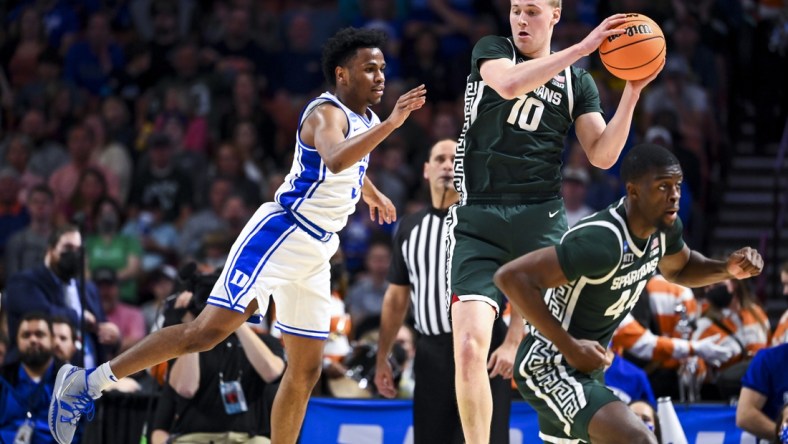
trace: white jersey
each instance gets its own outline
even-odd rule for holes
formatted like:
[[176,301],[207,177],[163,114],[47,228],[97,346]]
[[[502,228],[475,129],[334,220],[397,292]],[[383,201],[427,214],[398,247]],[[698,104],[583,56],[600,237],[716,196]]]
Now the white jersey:
[[361,188],[369,161],[369,154],[350,167],[336,174],[330,172],[315,147],[305,144],[301,139],[300,131],[304,121],[316,106],[330,102],[343,111],[348,119],[348,129],[346,139],[365,132],[380,122],[378,116],[368,108],[368,115],[359,115],[348,108],[333,94],[325,92],[308,103],[301,114],[297,133],[294,160],[291,170],[276,193],[275,200],[292,215],[298,225],[315,238],[326,241],[333,233],[342,229],[346,224],[348,216],[353,213],[361,194]]

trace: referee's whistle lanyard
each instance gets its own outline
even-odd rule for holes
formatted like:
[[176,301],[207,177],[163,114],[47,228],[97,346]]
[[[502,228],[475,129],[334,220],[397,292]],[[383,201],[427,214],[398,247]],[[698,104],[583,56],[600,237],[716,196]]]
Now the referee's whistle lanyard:
[[[243,371],[241,357],[239,354],[244,352],[240,350],[240,344],[234,345],[232,341],[225,342],[226,350],[231,353],[235,354],[238,366],[238,374],[235,380],[224,381],[224,371],[218,372],[219,380],[219,385],[220,395],[227,415],[231,415],[248,412],[248,408],[241,383]],[[222,358],[223,363],[229,361]]]

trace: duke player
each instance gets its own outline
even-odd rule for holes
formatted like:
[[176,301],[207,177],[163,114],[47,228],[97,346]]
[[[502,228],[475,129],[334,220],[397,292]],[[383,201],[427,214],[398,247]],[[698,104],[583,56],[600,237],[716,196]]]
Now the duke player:
[[764,262],[757,251],[747,247],[732,253],[726,261],[712,260],[689,248],[682,240],[682,224],[677,215],[682,172],[678,159],[664,147],[642,143],[632,148],[622,162],[621,177],[626,186],[626,196],[606,209],[583,219],[563,236],[559,244],[534,251],[500,267],[493,280],[531,325],[530,333],[518,347],[514,378],[522,395],[537,412],[541,439],[550,443],[604,442],[613,444],[656,443],[655,435],[648,430],[640,419],[602,383],[603,369],[608,362],[605,351],[616,328],[629,312],[657,267],[667,280],[689,287],[700,287],[727,279],[743,279],[760,274]]
[[276,201],[262,205],[248,223],[232,247],[222,274],[211,292],[209,304],[193,322],[162,329],[150,335],[123,354],[95,369],[83,369],[66,365],[58,373],[50,408],[50,430],[59,443],[70,443],[80,415],[92,416],[95,399],[118,379],[184,354],[209,350],[233,332],[253,314],[267,311],[269,295],[273,294],[277,308],[277,326],[282,332],[289,361],[274,402],[271,420],[273,443],[295,443],[303,420],[309,395],[320,374],[323,342],[329,331],[330,276],[329,259],[338,247],[337,231],[342,229],[360,197],[369,205],[371,218],[381,223],[396,220],[395,210],[389,199],[379,192],[365,175],[370,152],[415,110],[424,106],[426,89],[422,85],[401,96],[387,119],[382,123],[368,107],[379,102],[383,94],[385,61],[381,49],[385,40],[381,32],[348,28],[340,31],[326,43],[323,53],[323,70],[335,93],[325,93],[309,102],[301,116],[293,167],[276,195]]

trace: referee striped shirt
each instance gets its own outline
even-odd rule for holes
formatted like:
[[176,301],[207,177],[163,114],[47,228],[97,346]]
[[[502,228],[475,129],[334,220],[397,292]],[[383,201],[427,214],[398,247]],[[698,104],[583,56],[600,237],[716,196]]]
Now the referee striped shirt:
[[416,330],[423,335],[434,335],[451,333],[451,326],[446,307],[446,252],[445,239],[447,228],[444,222],[447,215],[447,210],[439,210],[431,207],[402,218],[394,237],[392,259],[388,277],[390,283],[400,285],[409,285],[411,289],[411,305],[413,309]]

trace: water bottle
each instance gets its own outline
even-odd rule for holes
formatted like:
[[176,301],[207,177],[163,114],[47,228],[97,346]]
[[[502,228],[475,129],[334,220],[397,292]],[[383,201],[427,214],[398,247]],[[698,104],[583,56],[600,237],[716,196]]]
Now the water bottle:
[[657,409],[657,415],[659,419],[661,431],[661,444],[688,444],[686,436],[681,425],[670,397],[667,396],[658,398]]

